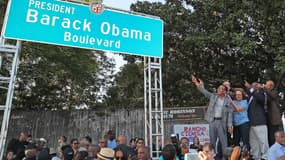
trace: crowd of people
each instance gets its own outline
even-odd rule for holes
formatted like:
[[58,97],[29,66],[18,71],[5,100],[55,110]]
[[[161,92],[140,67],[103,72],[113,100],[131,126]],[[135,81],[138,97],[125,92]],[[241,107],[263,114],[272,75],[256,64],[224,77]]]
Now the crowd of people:
[[[120,135],[116,137],[113,130],[109,130],[106,135],[94,144],[92,140],[89,136],[78,138],[73,138],[68,141],[67,137],[63,136],[59,137],[55,148],[47,146],[47,141],[43,138],[37,139],[33,139],[25,132],[20,132],[19,138],[10,140],[8,144],[6,153],[5,160],[151,160],[153,156],[150,152],[150,148],[146,146],[144,138],[131,138],[128,142],[128,138],[124,135]],[[213,149],[210,144],[201,145],[198,137],[194,137],[193,143],[191,145],[188,137],[183,137],[180,139],[174,134],[164,141],[166,145],[163,147],[160,138],[159,140],[159,151],[160,149],[159,158],[161,160],[168,160],[175,153],[175,159],[184,160],[187,153],[191,150],[195,150],[197,158],[198,160],[198,151],[209,150],[214,153]]]
[[[203,81],[192,75],[192,82],[196,85],[198,90],[210,100],[205,114],[205,118],[209,124],[209,129],[210,143],[200,144],[198,137],[194,137],[192,142],[189,141],[189,137],[181,137],[179,138],[175,135],[171,135],[168,140],[164,139],[164,146],[159,145],[160,155],[159,160],[193,160],[197,159],[204,160],[211,160],[228,159],[230,160],[247,159],[262,160],[260,159],[277,160],[285,160],[285,137],[280,112],[278,107],[277,94],[274,90],[274,85],[273,81],[269,80],[263,85],[257,82],[250,84],[245,81],[245,89],[241,88],[232,89],[229,81],[225,81],[217,88],[216,92],[212,93],[205,89]],[[6,160],[100,160],[150,160],[153,155],[150,152],[150,148],[145,145],[145,139],[141,138],[132,138],[128,141],[127,135],[120,135],[116,137],[114,130],[109,130],[106,135],[94,143],[89,136],[78,138],[73,138],[69,140],[63,135],[58,140],[57,148],[47,147],[47,142],[44,138],[38,139],[33,139],[25,132],[21,132],[19,138],[10,140],[7,146],[5,157]],[[155,146],[151,148],[157,149]]]
[[[281,116],[278,104],[278,95],[274,88],[274,82],[270,79],[264,84],[257,82],[249,83],[245,80],[244,88],[236,88],[232,89],[229,81],[225,81],[219,85],[216,92],[212,93],[205,89],[204,84],[202,80],[192,76],[192,82],[196,85],[198,90],[205,96],[210,99],[210,101],[206,112],[205,117],[209,124],[210,143],[214,146],[217,154],[216,159],[228,159],[224,154],[229,146],[238,146],[242,147],[250,153],[252,159],[260,160],[261,159],[277,160],[277,158],[282,157],[285,153],[285,139]],[[274,148],[269,149],[270,146]],[[277,145],[279,147],[273,147]]]
[[31,140],[26,132],[20,132],[19,138],[10,140],[8,144],[5,159],[8,160],[114,160],[112,159],[121,160],[128,160],[132,159],[143,160],[150,160],[150,153],[149,148],[145,146],[145,142],[143,138],[132,138],[128,143],[126,135],[120,135],[116,138],[113,130],[109,130],[105,136],[97,141],[96,144],[92,143],[92,139],[88,136],[83,137],[79,138],[73,138],[68,141],[66,136],[59,136],[57,147],[53,148],[47,146],[47,142],[44,138]]

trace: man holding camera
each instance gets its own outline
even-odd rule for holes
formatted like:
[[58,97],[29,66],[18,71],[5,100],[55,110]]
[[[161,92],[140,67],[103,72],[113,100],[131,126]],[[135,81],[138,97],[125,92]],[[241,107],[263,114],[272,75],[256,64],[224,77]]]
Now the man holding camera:
[[267,100],[267,96],[263,88],[262,84],[257,82],[253,82],[251,85],[246,81],[245,80],[245,85],[248,89],[249,87],[248,100],[248,105],[249,103],[248,111],[248,115],[250,122],[250,134],[249,136],[252,154],[252,159],[267,159],[266,153],[269,147],[268,142],[268,135],[267,124],[266,115],[268,111]]

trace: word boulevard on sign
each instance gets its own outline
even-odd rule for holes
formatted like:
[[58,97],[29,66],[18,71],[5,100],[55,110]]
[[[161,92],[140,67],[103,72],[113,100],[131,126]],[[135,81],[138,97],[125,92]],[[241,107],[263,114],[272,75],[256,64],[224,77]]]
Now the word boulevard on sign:
[[[163,21],[159,19],[150,17],[129,14],[124,12],[107,9],[99,8],[104,6],[100,3],[92,3],[91,6],[87,6],[64,1],[48,0],[11,0],[11,4],[9,10],[8,19],[4,28],[4,37],[14,39],[45,43],[61,45],[82,48],[102,50],[129,54],[162,58],[163,54]],[[95,8],[99,14],[93,13]]]

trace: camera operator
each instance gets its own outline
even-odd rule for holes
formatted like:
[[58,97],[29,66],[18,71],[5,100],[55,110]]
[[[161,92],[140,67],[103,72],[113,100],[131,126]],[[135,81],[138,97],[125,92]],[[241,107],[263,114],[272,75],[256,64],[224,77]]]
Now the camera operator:
[[184,160],[180,157],[182,157],[181,154],[181,150],[180,145],[178,139],[179,139],[178,135],[172,134],[171,135],[171,141],[175,148],[177,153],[177,157],[179,157],[179,160]]

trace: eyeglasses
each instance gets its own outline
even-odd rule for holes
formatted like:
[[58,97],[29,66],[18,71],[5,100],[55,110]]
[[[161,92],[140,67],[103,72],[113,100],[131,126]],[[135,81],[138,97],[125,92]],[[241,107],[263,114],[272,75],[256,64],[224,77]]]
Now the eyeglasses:
[[74,143],[72,144],[74,145],[78,145],[80,143],[76,142]]

